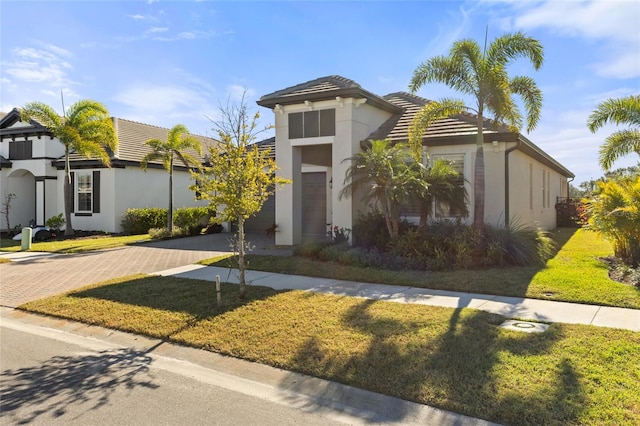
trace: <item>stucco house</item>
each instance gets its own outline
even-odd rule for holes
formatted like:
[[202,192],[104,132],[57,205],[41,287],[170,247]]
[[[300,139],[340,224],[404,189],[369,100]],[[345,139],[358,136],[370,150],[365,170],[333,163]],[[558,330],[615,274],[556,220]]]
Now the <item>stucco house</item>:
[[[146,173],[140,167],[141,160],[151,150],[143,142],[154,137],[166,141],[168,129],[113,117],[112,121],[119,140],[119,147],[111,156],[111,168],[107,168],[97,160],[84,158],[75,154],[70,155],[74,198],[72,214],[73,229],[120,232],[122,215],[129,208],[159,207],[166,208],[168,204],[168,174],[159,163],[149,163]],[[44,127],[35,121],[28,123],[21,122],[19,110],[15,109],[0,118],[0,199],[4,202],[8,194],[15,194],[16,198],[12,200],[9,218],[10,226],[44,225],[47,219],[64,212],[63,185],[65,176],[64,169],[64,146]],[[192,183],[189,170],[177,164],[174,168],[174,208],[207,204],[195,200],[195,194],[187,188]],[[214,139],[198,136],[204,146],[218,143]],[[4,214],[0,219],[0,229],[8,229]]]
[[[273,210],[266,209],[260,215],[271,216],[277,225],[276,244],[290,245],[325,236],[330,225],[351,229],[358,214],[369,210],[358,193],[341,200],[338,195],[343,186],[345,174],[349,164],[343,160],[366,148],[368,140],[389,139],[396,143],[408,141],[408,128],[414,116],[429,100],[403,92],[380,96],[366,90],[352,80],[339,76],[327,76],[296,85],[262,96],[257,104],[273,110],[275,123],[275,154],[281,177],[292,179],[293,183],[276,192]],[[570,171],[519,133],[513,133],[506,127],[494,128],[487,119],[484,130],[484,144],[486,175],[485,222],[498,226],[517,219],[519,224],[551,229],[556,227],[555,197],[566,197],[568,192],[568,181],[574,177]],[[424,134],[423,145],[432,159],[441,158],[452,160],[463,177],[469,196],[470,222],[473,215],[473,168],[476,152],[476,117],[470,113],[439,120]],[[437,216],[444,218],[456,215],[436,205]],[[415,212],[407,211],[404,216],[411,219]]]

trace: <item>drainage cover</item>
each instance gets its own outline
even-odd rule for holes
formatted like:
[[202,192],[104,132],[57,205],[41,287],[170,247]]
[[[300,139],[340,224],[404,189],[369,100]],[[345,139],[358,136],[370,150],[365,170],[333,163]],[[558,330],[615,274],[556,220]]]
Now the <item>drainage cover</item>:
[[546,331],[550,325],[539,323],[531,322],[514,320],[507,320],[498,327],[513,330],[530,333],[540,333]]

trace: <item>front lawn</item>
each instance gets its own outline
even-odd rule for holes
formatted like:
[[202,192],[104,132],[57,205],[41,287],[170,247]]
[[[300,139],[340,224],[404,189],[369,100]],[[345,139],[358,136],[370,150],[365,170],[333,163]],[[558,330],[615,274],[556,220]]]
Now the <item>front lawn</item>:
[[544,334],[528,334],[498,328],[504,317],[471,309],[454,309],[394,303],[295,291],[279,292],[266,287],[248,286],[248,301],[240,302],[237,297],[238,287],[223,283],[223,308],[216,309],[214,283],[203,281],[141,275],[115,280],[23,305],[23,309],[151,336],[299,372],[505,424],[530,425],[602,424],[635,425],[640,415],[640,333],[592,326],[553,324]]
[[[137,235],[114,235],[104,234],[65,239],[57,239],[41,242],[33,242],[30,251],[39,252],[66,253],[79,253],[87,251],[115,248],[140,242],[149,241],[149,234]],[[9,239],[0,239],[0,251],[11,252],[21,251],[21,241],[17,241]]]
[[[509,267],[478,270],[462,270],[447,272],[398,271],[355,267],[334,263],[317,261],[299,257],[248,256],[248,268],[255,270],[375,283],[507,296],[523,297],[640,309],[640,288],[614,281],[608,277],[608,265],[599,259],[613,254],[610,244],[596,234],[580,229],[563,228],[554,233],[553,238],[560,244],[557,254],[542,267]],[[232,260],[217,258],[200,262],[205,265],[230,266]]]

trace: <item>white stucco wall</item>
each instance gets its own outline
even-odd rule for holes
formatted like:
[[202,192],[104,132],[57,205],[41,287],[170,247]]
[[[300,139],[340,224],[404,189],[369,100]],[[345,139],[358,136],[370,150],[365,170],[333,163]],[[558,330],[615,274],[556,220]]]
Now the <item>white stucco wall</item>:
[[[100,170],[100,212],[88,216],[72,214],[72,224],[74,229],[89,230],[96,230],[110,232],[121,232],[121,225],[122,215],[130,208],[140,208],[153,207],[168,208],[169,174],[163,169],[150,168],[145,172],[137,166],[128,166],[124,168],[115,168],[83,169],[82,171],[92,172],[96,170]],[[199,205],[206,206],[206,201],[196,201],[194,192],[188,190],[188,186],[192,183],[189,173],[182,171],[174,171],[174,209]],[[59,171],[57,203],[61,212],[64,212],[63,183],[64,171]]]

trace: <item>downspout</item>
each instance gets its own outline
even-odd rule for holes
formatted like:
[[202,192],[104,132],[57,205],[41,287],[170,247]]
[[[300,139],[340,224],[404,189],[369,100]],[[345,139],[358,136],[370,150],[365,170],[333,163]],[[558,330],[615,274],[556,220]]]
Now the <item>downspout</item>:
[[510,223],[510,196],[509,173],[509,154],[513,151],[519,148],[521,143],[519,139],[518,139],[515,146],[506,150],[505,151],[505,209],[504,207],[505,215],[505,228],[509,229]]

